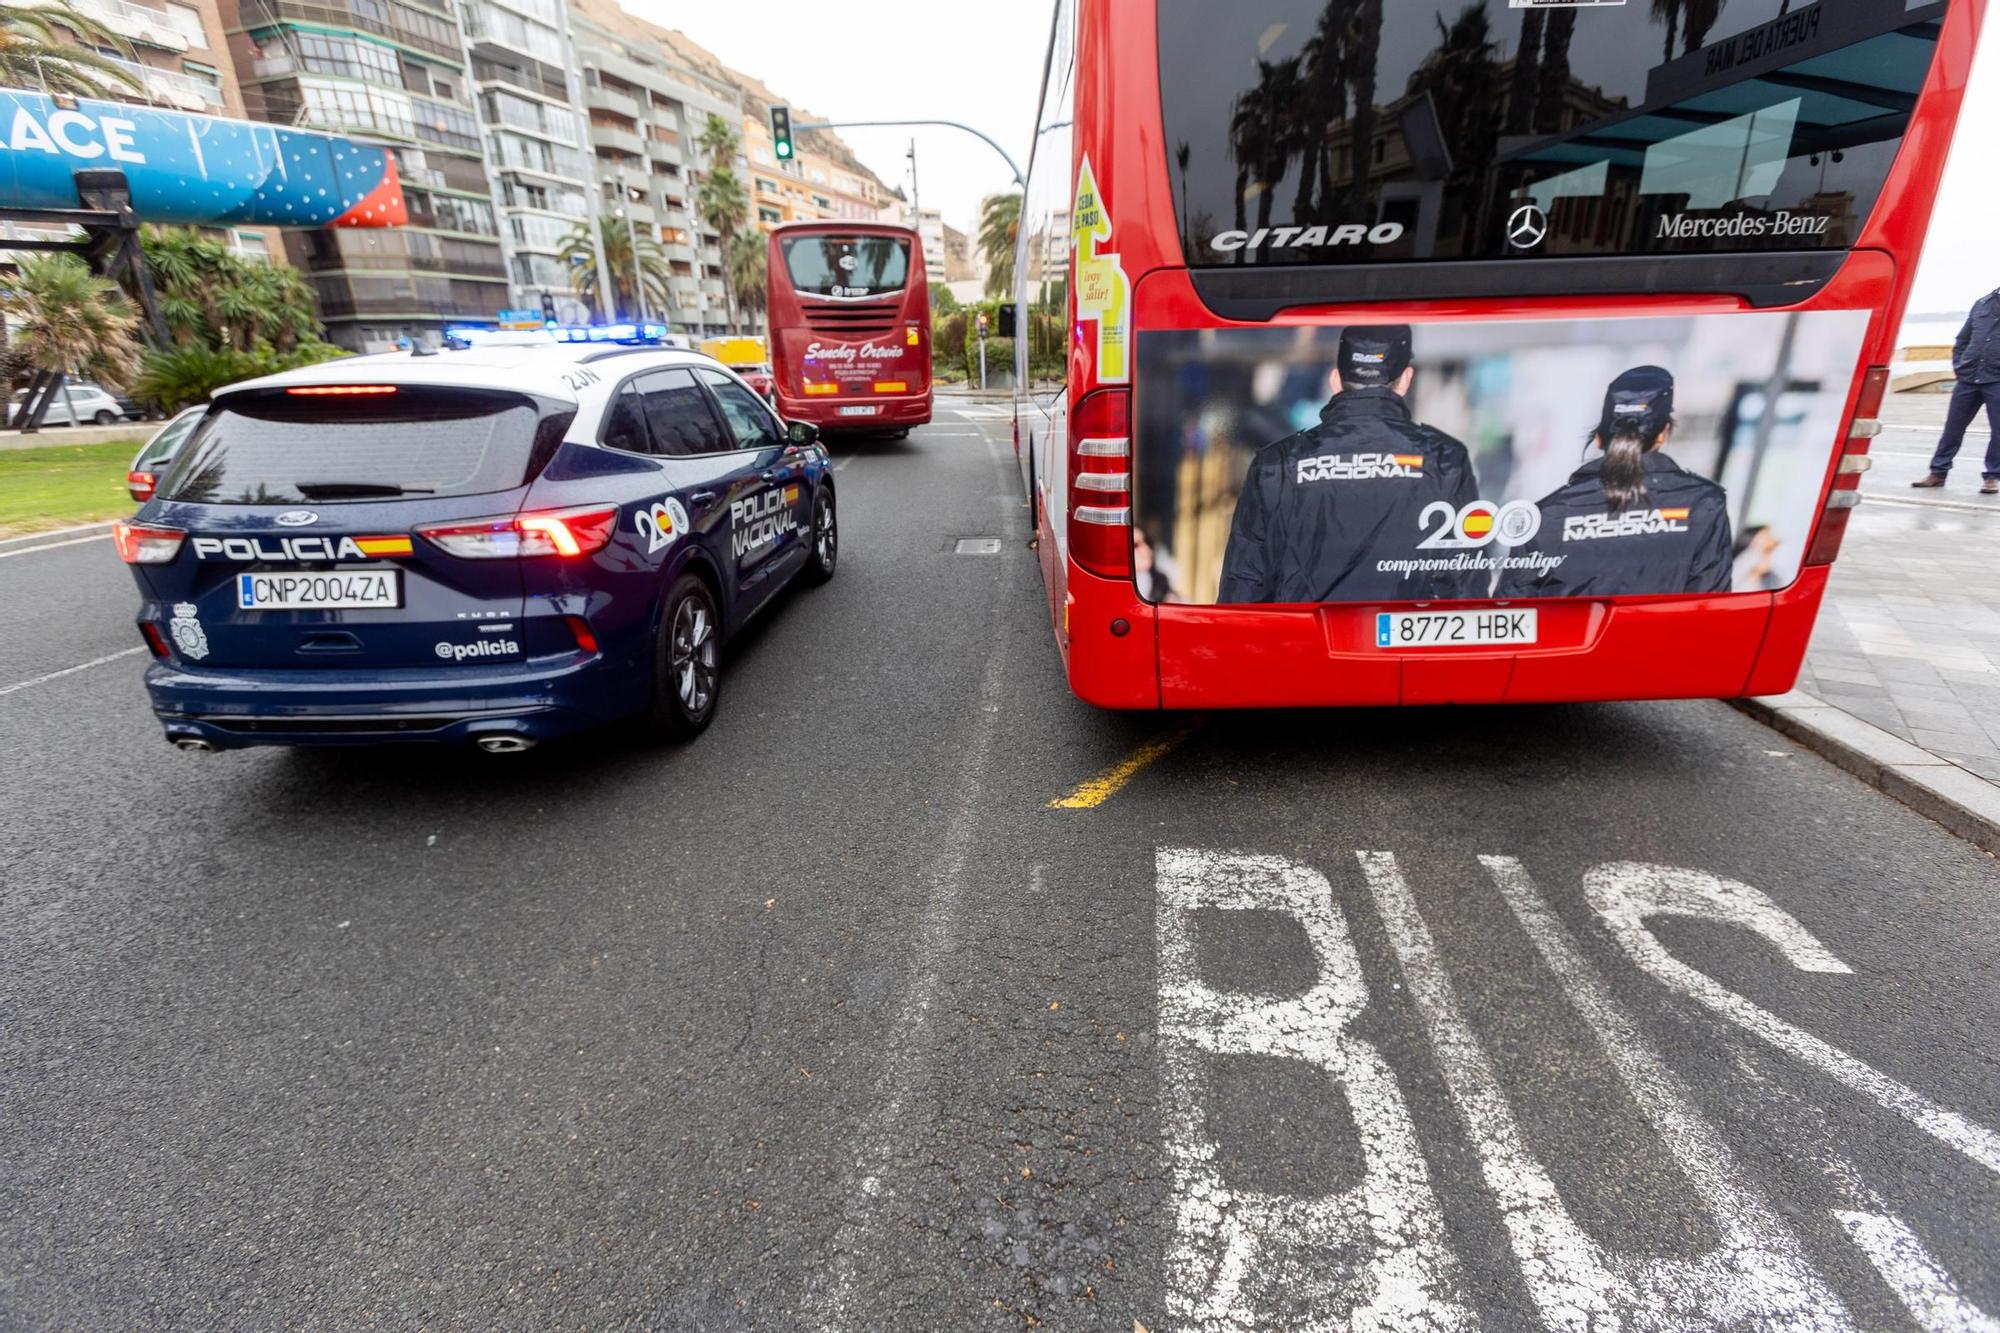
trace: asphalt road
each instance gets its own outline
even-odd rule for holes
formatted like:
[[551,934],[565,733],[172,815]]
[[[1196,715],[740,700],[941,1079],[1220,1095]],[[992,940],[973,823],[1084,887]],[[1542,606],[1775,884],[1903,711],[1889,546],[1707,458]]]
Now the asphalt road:
[[[20,1329],[856,1329],[1989,1328],[2000,1309],[2000,881],[1993,860],[1719,703],[1217,717],[1194,721],[1094,713],[1064,692],[999,418],[950,414],[911,440],[844,451],[842,569],[828,588],[790,596],[732,651],[719,721],[692,747],[656,751],[615,736],[508,757],[408,751],[183,755],[161,743],[130,657],[39,679],[133,645],[130,584],[103,540],[0,560],[0,1325]],[[1173,747],[1096,809],[1051,809],[1048,802],[1163,735]],[[968,536],[1004,537],[1000,555],[955,554]]]

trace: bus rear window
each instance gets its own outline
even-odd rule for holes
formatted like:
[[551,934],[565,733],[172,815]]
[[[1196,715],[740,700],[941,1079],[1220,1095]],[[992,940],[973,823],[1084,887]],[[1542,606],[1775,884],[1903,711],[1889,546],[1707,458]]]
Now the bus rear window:
[[886,295],[902,291],[908,281],[909,242],[886,236],[840,236],[812,235],[786,238],[780,244],[793,289],[801,293],[831,297],[862,297]]
[[545,458],[548,430],[535,401],[515,393],[409,385],[355,392],[294,395],[283,389],[253,391],[220,398],[158,489],[162,499],[215,504],[325,503],[466,495],[508,490],[521,485]]
[[1222,21],[1210,0],[1158,0],[1165,148],[1190,265],[1350,264],[1421,260],[1842,248],[1853,244],[1879,195],[1929,67],[1945,5],[1897,0],[1761,0],[1511,4],[1506,0],[1240,0]]

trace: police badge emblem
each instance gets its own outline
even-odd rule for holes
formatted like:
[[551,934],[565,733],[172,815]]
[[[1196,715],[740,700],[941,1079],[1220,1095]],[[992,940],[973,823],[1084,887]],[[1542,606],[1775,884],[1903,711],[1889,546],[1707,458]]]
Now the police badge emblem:
[[208,655],[209,648],[205,633],[197,618],[197,609],[194,604],[182,602],[175,604],[169,626],[174,643],[181,654],[192,660],[199,661]]

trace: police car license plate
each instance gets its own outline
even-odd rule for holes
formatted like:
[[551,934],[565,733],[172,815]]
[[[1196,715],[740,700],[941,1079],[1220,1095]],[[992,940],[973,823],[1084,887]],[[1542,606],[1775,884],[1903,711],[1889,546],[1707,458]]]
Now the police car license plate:
[[839,408],[839,416],[873,416],[877,414],[878,408],[872,405],[858,406],[843,406]]
[[1454,646],[1532,645],[1537,639],[1537,613],[1534,609],[1442,612],[1377,613],[1377,647],[1394,650]]
[[401,572],[393,570],[336,570],[321,572],[283,572],[238,574],[237,592],[239,609],[253,611],[319,609],[391,609],[401,607]]

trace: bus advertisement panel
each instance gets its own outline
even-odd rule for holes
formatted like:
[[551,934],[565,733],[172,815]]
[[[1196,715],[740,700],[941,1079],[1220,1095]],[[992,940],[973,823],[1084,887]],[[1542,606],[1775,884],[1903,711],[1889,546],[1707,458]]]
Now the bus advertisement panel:
[[1356,602],[1771,591],[1790,585],[1801,565],[1869,317],[1861,310],[1677,317],[1143,332],[1138,339],[1139,384],[1132,499],[1140,594],[1157,603]]
[[887,225],[834,222],[789,224],[775,228],[769,241],[767,295],[773,376],[778,408],[784,418],[808,421],[827,431],[903,431],[931,420],[932,401],[929,296],[920,237],[910,229]]

